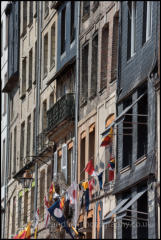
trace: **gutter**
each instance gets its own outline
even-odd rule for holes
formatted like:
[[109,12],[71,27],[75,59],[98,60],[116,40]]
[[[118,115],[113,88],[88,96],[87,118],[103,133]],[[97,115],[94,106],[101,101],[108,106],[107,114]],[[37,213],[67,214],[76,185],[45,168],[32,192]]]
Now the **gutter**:
[[[79,100],[79,96],[78,92],[79,88],[79,36],[80,18],[80,1],[78,1],[77,11],[78,17],[77,15],[78,22],[76,27],[77,31],[76,36],[76,74],[75,91],[75,162],[74,166],[75,170],[75,178],[74,176],[76,183],[77,181],[77,175],[78,157],[78,114]],[[75,227],[76,228],[77,223],[77,219],[76,218]],[[78,213],[78,212],[76,212],[76,217]],[[78,211],[78,208],[76,208],[77,210]]]

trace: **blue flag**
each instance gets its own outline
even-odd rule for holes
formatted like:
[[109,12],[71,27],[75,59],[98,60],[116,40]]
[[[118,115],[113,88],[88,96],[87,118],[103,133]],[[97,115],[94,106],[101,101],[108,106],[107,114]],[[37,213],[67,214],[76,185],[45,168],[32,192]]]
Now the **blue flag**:
[[99,184],[101,190],[102,188],[102,180],[103,172],[101,172],[98,176]]
[[55,218],[63,227],[70,236],[74,239],[74,238],[70,230],[70,229],[67,224],[65,218],[61,209],[60,208],[60,200],[56,201],[49,209],[48,207],[48,210],[51,215],[51,216],[55,217]]
[[89,207],[89,189],[87,188],[85,192],[85,204],[86,210],[88,213]]

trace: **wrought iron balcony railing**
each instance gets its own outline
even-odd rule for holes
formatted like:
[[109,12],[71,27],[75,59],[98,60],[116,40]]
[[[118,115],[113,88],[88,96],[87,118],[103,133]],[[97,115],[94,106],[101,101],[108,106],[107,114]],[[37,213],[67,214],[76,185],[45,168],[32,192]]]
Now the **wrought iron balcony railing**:
[[46,135],[46,130],[44,131],[37,136],[37,147],[36,145],[37,149],[37,154],[39,154],[43,152],[48,146],[49,148],[49,143],[48,139]]
[[62,122],[65,120],[69,120],[69,121],[74,119],[75,104],[74,95],[73,93],[69,93],[67,94],[66,94],[53,105],[47,112],[47,130],[48,132],[52,130]]

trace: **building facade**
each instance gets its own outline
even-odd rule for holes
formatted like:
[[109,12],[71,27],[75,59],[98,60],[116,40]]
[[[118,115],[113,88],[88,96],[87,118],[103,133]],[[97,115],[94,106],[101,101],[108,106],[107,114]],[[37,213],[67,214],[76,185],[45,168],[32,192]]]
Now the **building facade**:
[[[121,2],[113,1],[19,1],[13,2],[2,2],[1,15],[1,98],[2,102],[1,123],[1,146],[2,152],[1,169],[1,206],[2,238],[12,238],[27,226],[31,221],[31,238],[34,238],[35,213],[39,208],[39,220],[37,238],[54,238],[66,239],[70,237],[51,216],[49,226],[45,227],[46,215],[45,197],[48,201],[50,197],[49,190],[54,182],[55,192],[67,200],[63,211],[69,227],[75,226],[79,233],[79,238],[105,238],[109,239],[124,238],[160,238],[160,232],[160,137],[160,3],[153,1],[125,1]],[[101,190],[97,175],[90,198],[89,211],[85,207],[81,183],[91,180],[85,169],[90,159],[97,174],[103,173]],[[77,204],[69,204],[69,197],[66,192],[73,182],[79,184],[79,198]],[[33,181],[29,188],[23,188],[22,179],[27,171],[32,173]],[[109,129],[112,133],[110,145],[101,146],[104,138],[109,134]],[[113,176],[111,180],[109,165],[110,159],[114,160]],[[49,204],[53,204],[56,198],[53,197]]]
[[156,158],[156,95],[153,83],[157,70],[157,59],[156,55],[157,41],[157,29],[158,13],[157,15],[158,2],[122,2],[120,10],[120,37],[119,48],[120,46],[118,69],[119,72],[117,94],[117,117],[118,121],[117,130],[117,160],[116,179],[114,191],[118,204],[127,199],[126,204],[120,210],[116,212],[117,230],[116,238],[155,238],[157,237],[156,197],[155,185],[156,177],[155,172]]
[[[88,174],[83,170],[91,159],[95,168],[99,173],[103,170],[103,189],[99,191],[99,184],[94,187],[91,203],[87,214],[83,207],[80,211],[79,224],[86,235],[87,238],[114,238],[115,234],[114,227],[102,225],[101,222],[106,214],[115,207],[115,197],[112,193],[112,182],[109,181],[108,170],[107,166],[110,159],[109,151],[109,147],[100,147],[102,140],[101,134],[105,129],[109,123],[115,116],[116,112],[115,108],[116,96],[117,64],[117,50],[118,28],[118,19],[119,5],[115,2],[88,1],[84,2],[81,2],[80,17],[80,70],[79,93],[79,111],[78,134],[78,183],[88,180]],[[115,155],[115,137],[113,137],[113,152]],[[101,170],[100,165],[101,160],[105,166]]]
[[[5,214],[4,209],[5,211],[5,188],[6,184],[5,179],[6,174],[7,150],[7,123],[8,103],[8,98],[6,93],[1,93],[1,230],[2,228],[1,235],[1,239],[3,236],[4,232],[3,227],[4,229],[4,224],[5,218],[4,220],[5,215],[3,214]],[[2,90],[4,86],[7,79],[7,75],[8,55],[8,17],[5,13],[5,9],[7,4],[7,1],[1,3],[1,90]]]

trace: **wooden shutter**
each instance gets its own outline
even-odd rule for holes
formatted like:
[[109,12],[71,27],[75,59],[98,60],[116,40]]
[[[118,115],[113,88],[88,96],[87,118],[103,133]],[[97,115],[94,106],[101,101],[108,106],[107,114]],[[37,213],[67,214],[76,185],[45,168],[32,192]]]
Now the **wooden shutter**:
[[54,152],[54,169],[53,174],[54,172],[53,177],[53,178],[56,177],[57,173],[57,152],[58,151]]
[[72,158],[71,171],[71,183],[75,181],[75,138],[73,138],[73,145]]
[[62,158],[61,165],[61,169],[65,177],[66,183],[67,181],[67,144],[64,144],[62,147]]

